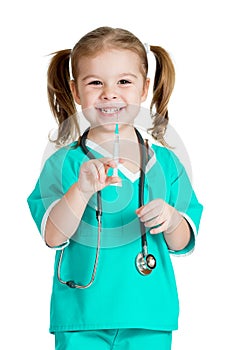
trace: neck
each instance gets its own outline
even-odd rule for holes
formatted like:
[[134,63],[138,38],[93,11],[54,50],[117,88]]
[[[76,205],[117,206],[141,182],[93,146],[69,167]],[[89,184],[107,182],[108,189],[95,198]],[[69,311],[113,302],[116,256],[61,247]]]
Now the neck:
[[[90,129],[88,135],[88,139],[98,144],[100,144],[105,143],[109,141],[110,142],[114,139],[115,133],[115,124],[111,124],[113,125],[106,127],[100,126],[92,128],[92,126]],[[122,139],[126,140],[135,141],[136,140],[136,136],[135,132],[134,127],[133,125],[127,124],[119,123],[119,138]]]

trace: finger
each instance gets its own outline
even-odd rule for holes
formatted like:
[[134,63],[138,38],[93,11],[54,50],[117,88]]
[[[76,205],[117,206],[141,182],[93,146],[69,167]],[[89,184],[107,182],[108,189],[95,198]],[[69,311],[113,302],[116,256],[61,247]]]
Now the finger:
[[[99,168],[101,177],[100,178],[101,182],[105,182],[107,178],[108,180],[108,184],[112,183],[117,183],[121,182],[121,179],[119,177],[115,176],[107,176],[107,175],[109,168],[116,168],[117,166],[117,164],[115,160],[111,159],[104,158],[100,160],[103,165],[105,174],[104,175],[101,168]],[[122,163],[123,163],[122,159],[121,162]]]
[[81,170],[85,173],[90,175],[89,176],[91,175],[94,179],[98,180],[99,176],[97,167],[95,165],[93,162],[91,162],[88,164],[89,165],[85,167]]
[[144,225],[147,227],[151,227],[163,224],[164,220],[160,217],[162,216],[157,216],[159,217],[153,218],[150,220],[144,222]]
[[[107,171],[108,173],[109,168],[115,168],[117,167],[117,163],[111,158],[101,158],[99,159],[94,161],[94,164],[96,168],[97,172],[97,180],[102,184],[108,185],[111,184],[117,183],[121,183],[122,181],[119,177],[113,176],[107,176]],[[122,163],[125,161],[121,159],[122,160],[118,160]]]
[[156,213],[158,213],[162,212],[165,207],[166,203],[161,199],[156,199],[151,201],[145,205],[139,208],[138,208],[136,212],[139,217],[141,217],[146,214],[150,211],[154,209]]
[[115,167],[117,165],[113,158],[101,158],[97,160],[99,161],[97,162],[101,162],[104,166],[109,167]]
[[113,161],[115,160],[109,159],[101,159],[96,162],[96,166],[98,171],[99,176],[98,178],[100,182],[101,183],[105,183],[107,176],[108,171],[110,168],[114,168],[118,165]]
[[166,204],[163,200],[159,199],[150,202],[146,205],[140,208],[137,212],[138,215],[141,222],[144,222],[145,227],[151,227],[160,225],[167,220],[166,213]]
[[99,162],[101,163],[97,165],[99,177],[99,181],[103,184],[104,183],[107,185],[121,182],[121,179],[117,176],[107,176],[107,173],[110,167],[113,168],[117,166],[115,162],[111,159],[103,162]]
[[145,223],[146,222],[153,220],[156,220],[160,214],[161,213],[158,213],[153,209],[143,215],[139,215],[139,217],[140,221]]
[[162,224],[151,229],[150,232],[152,234],[158,234],[163,232],[166,231],[168,225],[167,222],[163,222]]
[[152,206],[147,206],[147,207],[143,209],[144,210],[140,212],[139,215],[138,215],[141,222],[146,222],[148,221],[157,219],[158,217],[162,215],[161,208],[157,208]]
[[117,163],[124,163],[125,160],[121,158],[119,158],[117,162],[112,158],[102,158],[98,159],[100,162],[104,164],[104,165],[107,169],[110,168],[115,168],[117,167]]
[[109,167],[108,163],[104,163],[100,161],[96,161],[95,164],[98,174],[98,179],[100,183],[105,183],[107,175],[107,171]]
[[107,177],[106,181],[106,185],[108,185],[120,183],[122,182],[121,178],[116,176],[109,176],[111,177]]

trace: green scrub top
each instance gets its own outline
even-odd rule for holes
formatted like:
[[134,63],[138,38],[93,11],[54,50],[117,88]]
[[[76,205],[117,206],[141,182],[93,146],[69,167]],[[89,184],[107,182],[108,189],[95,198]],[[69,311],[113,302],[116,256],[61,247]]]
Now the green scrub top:
[[[157,198],[161,198],[177,209],[189,223],[192,233],[191,239],[187,247],[180,251],[169,251],[162,233],[153,235],[147,232],[148,252],[156,257],[157,265],[150,275],[144,276],[137,271],[135,265],[136,256],[141,250],[141,239],[140,224],[135,212],[138,207],[139,175],[130,173],[123,165],[119,165],[119,175],[122,179],[122,186],[109,186],[101,191],[103,213],[102,218],[102,234],[99,261],[94,283],[88,289],[72,289],[60,283],[57,277],[57,268],[62,246],[56,250],[53,284],[51,300],[51,311],[50,332],[102,329],[131,328],[137,328],[170,331],[178,328],[179,303],[175,278],[170,254],[185,255],[193,250],[203,208],[197,199],[185,170],[183,166],[173,152],[161,146],[152,145],[150,149],[150,155],[146,170],[144,191],[145,203]],[[41,234],[50,209],[78,179],[79,170],[82,163],[89,160],[80,147],[75,148],[73,143],[70,147],[64,147],[55,152],[45,163],[34,190],[28,198],[28,202],[32,216]],[[83,215],[82,220],[74,236],[68,241],[64,250],[63,260],[61,268],[61,278],[66,281],[73,280],[79,284],[87,284],[90,280],[92,274],[95,258],[97,240],[96,193],[89,202]],[[105,152],[100,153],[90,149],[98,157],[102,157]],[[88,145],[94,147],[93,142]]]

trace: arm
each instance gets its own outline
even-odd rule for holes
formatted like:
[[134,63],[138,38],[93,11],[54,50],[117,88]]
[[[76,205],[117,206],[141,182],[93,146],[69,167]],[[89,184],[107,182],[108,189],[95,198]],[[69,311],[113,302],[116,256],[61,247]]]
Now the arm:
[[[151,234],[155,234],[162,233],[169,249],[170,253],[177,255],[184,255],[192,251],[195,245],[195,238],[197,234],[202,213],[203,206],[199,203],[184,167],[178,158],[173,152],[163,148],[156,148],[155,146],[154,150],[156,153],[157,162],[160,164],[163,171],[163,175],[165,180],[164,195],[163,199],[155,199],[138,209],[136,212],[146,227],[150,227]],[[156,198],[156,193],[153,197]]]
[[109,159],[104,158],[102,159],[97,159],[86,162],[81,166],[78,182],[72,185],[66,193],[52,209],[47,220],[45,230],[45,240],[48,246],[55,247],[60,245],[72,237],[78,227],[87,204],[92,195],[110,184],[121,181],[118,177],[109,177],[107,174],[109,167],[114,167],[116,166],[114,161]]
[[52,209],[47,220],[45,230],[45,240],[48,246],[53,247],[59,246],[72,237],[80,223],[81,219],[86,207],[88,200],[79,189],[77,183],[73,185],[68,191],[61,199]]
[[170,250],[177,251],[184,249],[188,244],[190,240],[191,236],[190,228],[186,220],[182,217],[181,221],[177,228],[172,231],[173,232],[168,233],[164,232],[164,237],[168,247]]

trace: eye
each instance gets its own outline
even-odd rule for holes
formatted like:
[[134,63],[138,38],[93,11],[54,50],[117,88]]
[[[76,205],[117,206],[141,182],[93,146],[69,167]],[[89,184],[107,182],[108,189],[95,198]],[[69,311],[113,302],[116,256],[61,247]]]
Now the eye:
[[95,80],[90,82],[89,81],[88,85],[94,85],[99,86],[97,85],[102,85],[102,82],[97,80]]
[[118,83],[118,84],[123,85],[131,84],[131,81],[125,79],[121,79]]

